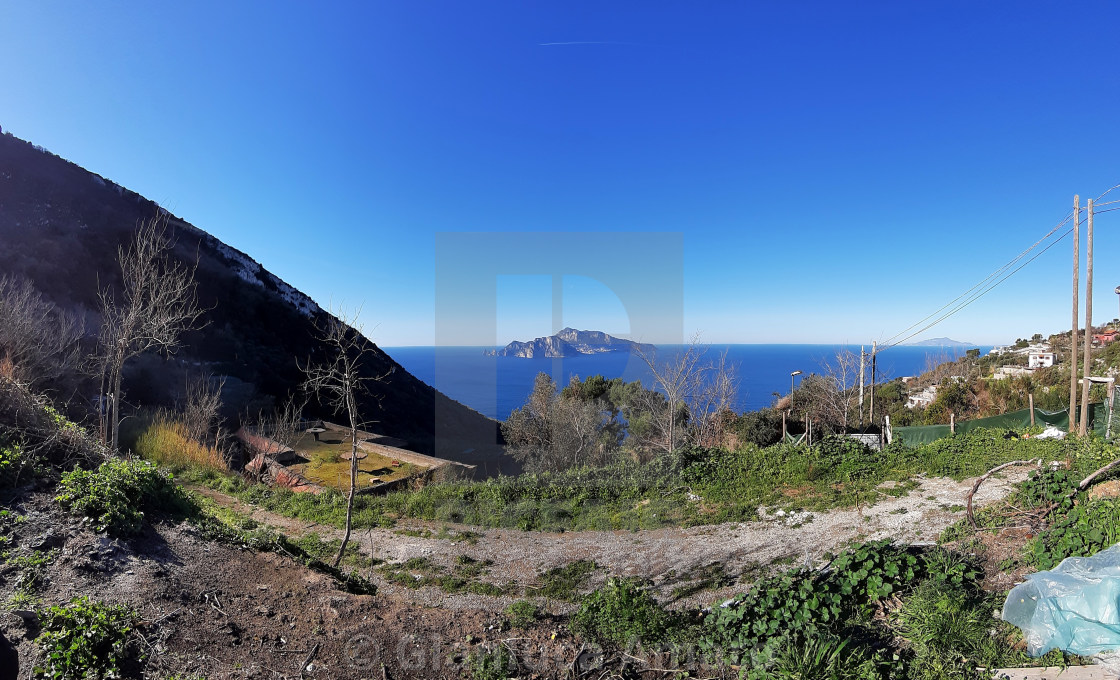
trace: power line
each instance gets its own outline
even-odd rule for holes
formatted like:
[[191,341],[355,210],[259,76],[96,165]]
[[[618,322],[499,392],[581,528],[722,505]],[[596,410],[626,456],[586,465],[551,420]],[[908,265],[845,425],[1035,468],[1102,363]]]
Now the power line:
[[[892,342],[940,313],[973,294],[977,289],[981,288],[993,279],[999,276],[1050,237],[1071,219],[1073,212],[1069,211],[1064,219],[1032,245],[1020,253],[1013,259],[994,271],[960,295],[920,320],[885,340],[883,344],[885,348],[896,346],[903,341]],[[947,317],[942,315],[939,320],[917,332],[922,332]],[[912,338],[916,333],[908,336],[902,340]],[[975,297],[985,294],[986,290]]]
[[[897,346],[927,330],[979,299],[1003,282],[1025,267],[1073,232],[1072,227],[1040,251],[1005,276],[943,315],[931,323],[896,342],[881,347],[879,351]],[[1063,223],[1068,221],[1068,217]]]

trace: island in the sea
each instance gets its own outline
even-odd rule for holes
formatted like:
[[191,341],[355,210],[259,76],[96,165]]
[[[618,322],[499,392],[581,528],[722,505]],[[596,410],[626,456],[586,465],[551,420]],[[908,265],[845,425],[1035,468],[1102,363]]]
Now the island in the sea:
[[501,356],[525,358],[543,357],[548,358],[559,358],[579,355],[637,351],[652,352],[655,346],[615,337],[599,331],[583,331],[570,328],[566,328],[552,336],[540,337],[528,342],[514,341],[501,349],[489,350],[485,353],[490,356]]

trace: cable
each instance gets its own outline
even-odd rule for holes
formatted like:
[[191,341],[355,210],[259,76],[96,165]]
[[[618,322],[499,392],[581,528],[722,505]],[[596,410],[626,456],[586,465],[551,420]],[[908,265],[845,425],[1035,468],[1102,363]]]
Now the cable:
[[931,328],[950,316],[963,309],[980,298],[1032,262],[1073,232],[1072,227],[1028,260],[1023,263],[1001,279],[992,284],[987,288],[926,326],[898,341],[879,348],[880,353],[885,349],[889,349],[903,343],[908,340]]
[[900,343],[892,341],[937,315],[941,312],[967,297],[979,288],[983,287],[990,280],[997,277],[1024,257],[1068,222],[1073,214],[1072,209],[1063,220],[1037,241],[1010,261],[990,274],[957,297],[915,323],[885,340],[883,344],[889,347]]

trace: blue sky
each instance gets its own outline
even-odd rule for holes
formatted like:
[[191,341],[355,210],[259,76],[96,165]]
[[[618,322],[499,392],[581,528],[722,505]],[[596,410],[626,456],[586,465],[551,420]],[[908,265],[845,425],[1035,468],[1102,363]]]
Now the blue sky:
[[[946,303],[1034,242],[1068,212],[1074,193],[1094,197],[1120,181],[1117,53],[1106,29],[1120,20],[1120,4],[1016,2],[849,3],[449,2],[300,3],[3,2],[0,8],[0,126],[153,199],[258,260],[324,305],[363,306],[363,320],[383,346],[433,343],[436,241],[444,231],[569,232],[587,262],[635,267],[625,251],[597,249],[595,232],[682,233],[684,336],[700,331],[708,342],[868,342],[889,337]],[[961,313],[923,334],[989,344],[1069,327],[1069,238]],[[551,333],[551,287],[502,279],[496,341]],[[631,324],[606,287],[575,278],[566,282],[564,323],[626,333]],[[1103,213],[1097,221],[1096,318],[1117,316],[1117,215]],[[492,258],[526,258],[498,246]]]

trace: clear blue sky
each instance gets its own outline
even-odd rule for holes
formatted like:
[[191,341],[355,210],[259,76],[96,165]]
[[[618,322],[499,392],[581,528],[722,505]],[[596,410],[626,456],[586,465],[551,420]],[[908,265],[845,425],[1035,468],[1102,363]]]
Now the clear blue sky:
[[[597,251],[593,231],[683,232],[684,328],[712,342],[868,342],[890,336],[952,299],[1040,237],[1068,212],[1074,193],[1094,197],[1120,181],[1120,92],[1113,27],[1120,21],[1120,3],[1019,2],[375,2],[335,3],[1,2],[0,11],[0,126],[147,196],[255,258],[323,304],[363,305],[363,319],[381,345],[432,344],[436,234],[449,231],[572,232],[587,258],[611,267],[627,253]],[[945,335],[982,344],[1069,327],[1069,239],[990,294],[922,337]],[[550,333],[549,289],[532,283],[521,293],[501,291],[498,341]],[[605,288],[576,280],[566,301],[564,322],[626,333],[629,324]],[[1117,316],[1118,212],[1098,218],[1096,318]]]

